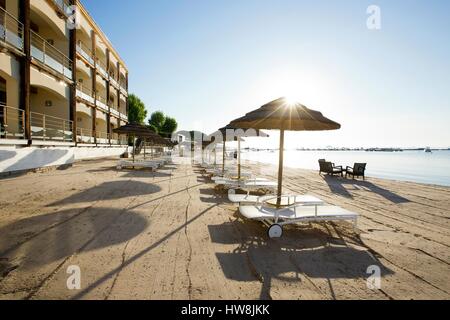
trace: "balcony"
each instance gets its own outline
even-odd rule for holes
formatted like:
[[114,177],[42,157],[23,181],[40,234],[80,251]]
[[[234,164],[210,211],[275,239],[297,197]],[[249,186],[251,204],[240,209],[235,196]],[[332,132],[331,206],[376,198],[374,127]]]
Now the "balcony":
[[24,139],[25,137],[24,133],[25,123],[25,119],[24,110],[20,110],[20,109],[3,105],[0,105],[0,139]]
[[121,88],[120,87],[118,81],[111,75],[109,79],[111,84],[112,85],[117,89]]
[[93,66],[94,64],[95,66],[95,62],[93,58],[92,52],[85,44],[80,41],[77,44],[76,49],[77,47],[77,51],[81,57],[82,57],[89,63]]
[[97,95],[96,100],[97,98],[95,105],[100,109],[106,112],[107,113],[109,112],[109,108],[106,103],[106,98],[100,95]]
[[94,144],[95,142],[94,133],[92,130],[88,129],[81,128],[77,128],[77,142],[79,143],[83,143]]
[[70,59],[60,51],[49,43],[35,32],[31,31],[31,57],[43,64],[70,80],[72,80],[72,76],[73,64],[72,60]]
[[95,100],[93,97],[93,91],[88,88],[84,86],[80,83],[77,84],[76,96],[82,100],[89,103],[93,105],[95,104]]
[[100,75],[106,79],[109,79],[109,76],[106,70],[106,65],[99,59],[97,59],[96,64],[97,71],[98,71]]
[[52,1],[56,7],[59,13],[66,17],[68,17],[69,16],[68,9],[70,6],[70,4],[65,0],[52,0]]
[[68,120],[34,112],[31,112],[30,115],[31,129],[32,139],[47,141],[48,140],[52,141],[69,142],[73,142],[73,121]]
[[120,92],[125,96],[128,96],[127,86],[125,81],[122,77],[119,84],[120,88]]
[[16,49],[23,53],[24,51],[24,35],[23,31],[24,29],[23,24],[10,14],[2,8],[0,8],[0,16],[4,19],[0,19],[0,42],[4,43],[11,46]]
[[109,134],[105,132],[101,132],[97,131],[96,134],[97,143],[100,144],[109,144],[109,140],[110,136]]
[[111,114],[119,118],[120,118],[120,113],[119,111],[112,107],[110,109]]
[[114,145],[126,145],[128,144],[128,140],[126,136],[122,135],[117,135],[119,134],[112,133],[111,136],[111,144]]
[[95,99],[93,98],[93,94],[92,90],[91,90],[86,87],[85,87],[80,83],[77,84],[76,96],[82,100],[89,103],[90,104],[94,105],[95,103]]

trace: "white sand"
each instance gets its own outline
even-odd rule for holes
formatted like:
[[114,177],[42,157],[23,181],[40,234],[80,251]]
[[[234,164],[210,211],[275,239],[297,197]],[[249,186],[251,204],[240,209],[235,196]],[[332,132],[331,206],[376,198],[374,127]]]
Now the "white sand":
[[[235,207],[214,191],[214,186],[193,167],[184,165],[173,166],[155,173],[140,171],[115,171],[113,160],[80,162],[68,170],[30,174],[0,181],[0,299],[310,299],[448,299],[450,295],[450,233],[449,224],[450,188],[374,179],[359,183],[335,178],[323,180],[316,172],[286,169],[285,191],[313,194],[330,203],[362,214],[357,235],[348,223],[290,226],[281,240],[268,241],[265,228],[259,223],[241,220]],[[379,265],[382,271],[381,290],[368,290],[366,270],[369,265]],[[67,267],[74,264],[81,268],[81,290],[67,290]]]

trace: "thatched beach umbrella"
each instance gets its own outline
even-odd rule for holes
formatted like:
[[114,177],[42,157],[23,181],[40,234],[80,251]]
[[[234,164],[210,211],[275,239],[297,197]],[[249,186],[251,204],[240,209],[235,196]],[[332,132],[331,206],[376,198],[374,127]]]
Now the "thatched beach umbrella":
[[[146,139],[155,143],[161,139],[162,139],[160,136],[146,126],[136,123],[131,123],[115,129],[112,131],[117,134],[121,134],[126,135],[133,138],[133,163],[135,160],[135,138],[137,137]],[[144,158],[145,156],[145,142],[144,144]]]
[[341,125],[323,116],[320,112],[309,109],[299,103],[288,103],[287,98],[280,98],[269,103],[256,110],[246,114],[244,117],[234,120],[229,124],[236,127],[272,130],[280,130],[279,168],[278,177],[278,194],[277,206],[281,205],[283,168],[284,156],[284,137],[285,131],[313,131],[336,130],[341,128]]
[[[175,134],[180,135],[185,137],[185,141],[182,145],[186,146],[190,146],[191,156],[192,158],[193,156],[195,151],[196,145],[198,148],[199,144],[202,151],[203,147],[203,141],[207,141],[208,139],[208,135],[202,132],[193,130],[191,131],[180,131]],[[202,163],[203,161],[203,151],[202,153]]]
[[[238,141],[238,179],[241,179],[241,142],[246,141],[241,137],[269,137],[269,135],[257,129],[253,131],[250,131],[245,128],[229,125],[218,130],[218,132],[222,135],[223,139],[223,153],[222,172],[224,175],[225,171],[225,165],[226,141]],[[232,133],[230,135],[227,133]]]

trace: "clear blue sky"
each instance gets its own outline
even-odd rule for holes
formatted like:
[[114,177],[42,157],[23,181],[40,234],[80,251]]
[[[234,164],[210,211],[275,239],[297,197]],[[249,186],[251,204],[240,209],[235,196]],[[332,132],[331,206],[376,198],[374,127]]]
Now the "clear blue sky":
[[[130,92],[137,94],[146,104],[150,112],[161,110],[177,119],[181,129],[198,129],[209,133],[263,104],[293,91],[303,104],[342,124],[342,130],[335,132],[307,133],[290,133],[287,138],[289,146],[417,146],[450,147],[450,1],[418,1],[414,0],[394,1],[335,0],[325,1],[278,0],[198,0],[194,1],[132,0],[83,0],[84,4],[124,59],[130,71]],[[368,5],[377,4],[381,9],[381,31],[369,30],[366,25]]]

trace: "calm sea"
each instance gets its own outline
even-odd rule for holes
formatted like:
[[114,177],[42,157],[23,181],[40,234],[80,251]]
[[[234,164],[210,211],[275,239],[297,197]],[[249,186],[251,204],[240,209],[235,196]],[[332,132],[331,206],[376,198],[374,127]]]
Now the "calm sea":
[[[356,162],[367,163],[367,176],[372,177],[439,185],[446,186],[450,186],[450,151],[433,151],[433,153],[426,153],[422,151],[386,152],[342,151],[307,151],[285,150],[285,167],[318,170],[318,159],[324,159],[335,163],[335,165],[352,166]],[[250,151],[242,153],[242,159],[278,165],[278,151],[273,152],[265,151],[259,152]]]

